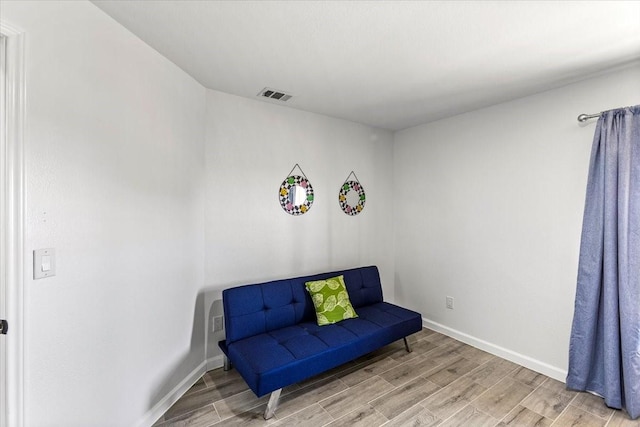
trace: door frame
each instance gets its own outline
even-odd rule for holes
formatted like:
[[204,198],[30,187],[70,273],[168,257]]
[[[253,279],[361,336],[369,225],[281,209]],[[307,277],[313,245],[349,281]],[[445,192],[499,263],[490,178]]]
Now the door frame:
[[2,358],[6,364],[2,368],[7,381],[0,381],[0,395],[3,400],[0,404],[4,409],[0,415],[0,426],[22,427],[24,423],[24,276],[25,267],[24,260],[25,167],[24,162],[24,132],[26,91],[25,66],[25,34],[0,19],[0,34],[5,42],[4,102],[3,133],[0,137],[1,168],[2,174],[0,194],[0,225],[3,235],[0,250],[0,291],[4,304],[2,308],[9,324],[7,335],[2,336],[4,353]]

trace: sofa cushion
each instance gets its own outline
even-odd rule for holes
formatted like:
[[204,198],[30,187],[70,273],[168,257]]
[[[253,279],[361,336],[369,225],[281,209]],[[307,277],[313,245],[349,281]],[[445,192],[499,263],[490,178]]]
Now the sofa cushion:
[[353,307],[352,307],[342,275],[322,280],[305,282],[305,287],[311,296],[315,309],[318,325],[322,326],[336,323],[344,320],[358,317]]
[[298,382],[345,363],[420,330],[423,322],[419,313],[385,302],[379,302],[358,309],[359,317],[324,326],[320,326],[312,320],[245,338],[229,344],[225,349],[236,368],[256,395],[261,396],[279,388]]
[[302,323],[316,320],[314,305],[304,285],[308,281],[321,280],[336,276],[343,275],[347,291],[353,308],[359,313],[359,307],[365,306],[383,301],[382,289],[378,270],[376,266],[369,266],[345,270],[242,286],[227,289],[223,290],[223,300],[225,321],[226,345],[238,340],[262,333]]

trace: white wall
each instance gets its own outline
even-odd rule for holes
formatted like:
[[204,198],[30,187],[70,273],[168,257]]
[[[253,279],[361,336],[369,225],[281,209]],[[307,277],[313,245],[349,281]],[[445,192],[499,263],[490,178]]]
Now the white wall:
[[[576,115],[636,104],[640,101],[640,63],[630,67],[554,90],[398,132],[395,136],[394,153],[395,258],[396,262],[395,295],[398,302],[418,310],[431,326],[561,379],[566,375],[569,336],[572,319],[580,235],[590,149],[596,121],[580,126]],[[455,297],[455,310],[445,309],[445,296]]]
[[[204,367],[204,300],[202,292],[204,268],[204,149],[205,89],[89,2],[2,2],[2,20],[26,32],[27,125],[26,130],[25,379],[25,421],[27,426],[128,426],[153,422],[153,409],[183,380]],[[57,250],[57,276],[35,281],[31,279],[32,249],[49,247]]]
[[[392,133],[345,121],[213,91],[207,91],[206,180],[206,284],[208,288],[207,307],[211,308],[209,316],[220,313],[220,307],[214,304],[226,287],[359,266],[375,264],[379,267],[386,300],[393,300],[393,284],[392,181]],[[292,216],[283,211],[278,201],[278,189],[297,162],[314,187],[315,200],[310,210],[302,216]],[[340,210],[338,202],[339,189],[352,169],[364,186],[367,198],[364,210],[358,216],[348,216]],[[210,334],[208,346],[208,358],[221,354],[215,345],[221,334]]]

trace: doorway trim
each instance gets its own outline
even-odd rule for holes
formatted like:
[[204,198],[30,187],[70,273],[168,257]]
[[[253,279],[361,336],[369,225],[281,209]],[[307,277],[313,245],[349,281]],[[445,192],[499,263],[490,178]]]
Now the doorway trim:
[[0,207],[0,218],[3,234],[7,235],[2,240],[0,254],[2,269],[0,280],[5,303],[4,307],[6,319],[9,324],[7,335],[3,336],[5,343],[6,379],[0,387],[4,387],[2,391],[6,411],[0,422],[9,426],[24,427],[24,252],[25,173],[24,156],[24,131],[26,98],[25,59],[25,34],[0,19],[0,32],[5,44],[5,103],[4,132],[0,140],[0,148],[2,152],[2,170],[3,174]]

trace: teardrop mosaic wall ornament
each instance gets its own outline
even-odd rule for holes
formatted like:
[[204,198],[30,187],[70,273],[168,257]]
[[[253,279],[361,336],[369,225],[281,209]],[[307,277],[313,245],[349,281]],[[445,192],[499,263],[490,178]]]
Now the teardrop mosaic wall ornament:
[[[365,192],[363,187],[357,179],[356,175],[352,172],[343,184],[339,192],[339,201],[340,207],[345,214],[352,216],[359,214],[364,208],[366,200]],[[352,174],[357,181],[348,180]]]
[[283,210],[288,213],[295,216],[305,214],[311,207],[314,200],[314,193],[313,188],[306,176],[296,175],[290,175],[297,166],[303,175],[301,168],[296,164],[288,176],[281,185],[279,191],[279,198],[280,204]]

